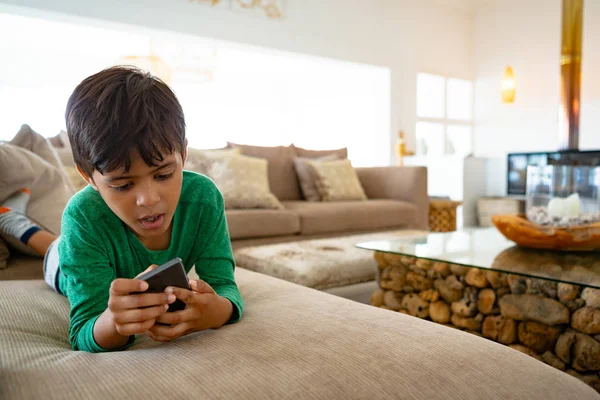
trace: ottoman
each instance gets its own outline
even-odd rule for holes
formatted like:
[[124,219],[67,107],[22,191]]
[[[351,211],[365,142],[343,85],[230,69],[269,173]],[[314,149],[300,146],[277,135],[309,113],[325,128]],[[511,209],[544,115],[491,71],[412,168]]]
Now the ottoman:
[[357,243],[367,240],[387,239],[397,237],[410,237],[423,236],[427,232],[412,230],[399,230],[349,236],[265,245],[241,248],[234,251],[234,256],[238,267],[268,275],[301,285],[358,301],[368,303],[370,296],[377,287],[375,280],[377,265],[372,253],[354,247]]

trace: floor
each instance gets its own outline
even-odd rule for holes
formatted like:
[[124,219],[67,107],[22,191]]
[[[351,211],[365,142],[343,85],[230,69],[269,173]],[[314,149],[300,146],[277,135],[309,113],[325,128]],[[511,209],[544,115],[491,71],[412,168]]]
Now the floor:
[[365,304],[370,304],[370,297],[373,292],[377,289],[377,281],[368,282],[357,284],[336,288],[332,288],[324,290],[324,292]]

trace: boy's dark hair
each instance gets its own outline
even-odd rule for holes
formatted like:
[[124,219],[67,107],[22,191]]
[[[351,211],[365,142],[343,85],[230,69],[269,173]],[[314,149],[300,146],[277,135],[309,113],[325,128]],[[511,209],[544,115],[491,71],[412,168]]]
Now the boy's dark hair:
[[183,155],[185,148],[185,122],[182,108],[173,91],[161,80],[137,68],[129,66],[116,66],[104,70],[86,78],[75,89],[68,101],[65,114],[67,131],[72,148],[75,163],[91,178],[94,168],[102,174],[122,168],[128,171],[131,165],[130,154],[131,150],[137,150],[147,165],[154,166],[163,159],[163,154],[170,154],[177,151]]

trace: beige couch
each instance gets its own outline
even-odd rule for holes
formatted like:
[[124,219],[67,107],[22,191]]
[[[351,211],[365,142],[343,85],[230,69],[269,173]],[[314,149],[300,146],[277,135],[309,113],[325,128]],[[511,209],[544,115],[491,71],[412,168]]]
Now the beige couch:
[[[268,178],[271,192],[280,200],[285,209],[226,209],[226,216],[233,247],[237,248],[253,245],[390,230],[407,229],[427,229],[428,219],[427,172],[424,167],[394,167],[356,168],[357,175],[369,200],[329,202],[310,202],[303,200],[299,183],[293,163],[295,157],[316,157],[334,153],[341,158],[348,156],[346,149],[330,151],[314,151],[293,146],[263,147],[231,144],[239,147],[242,154],[266,159],[268,163]],[[34,195],[28,209],[33,212],[33,217],[54,233],[60,232],[60,216],[70,194],[79,189],[84,182],[75,171],[70,147],[52,146],[25,124],[14,140],[17,145],[12,152],[19,151],[17,169],[31,172],[25,176],[23,182],[34,181]],[[17,279],[39,279],[42,275],[36,264],[38,260],[25,257],[14,252],[7,269],[0,269],[0,280]],[[40,193],[48,193],[50,197],[61,200],[50,205],[39,199]],[[9,180],[7,186],[21,187],[22,183]],[[12,268],[17,261],[21,264],[19,268]],[[50,178],[49,171],[55,173]],[[64,176],[62,180],[57,170]],[[0,198],[4,191],[0,188]]]
[[240,147],[242,154],[267,159],[269,163],[269,183],[271,191],[283,204],[284,210],[257,209],[251,210],[227,210],[226,214],[231,237],[234,248],[257,244],[262,244],[379,231],[403,229],[427,229],[428,221],[427,173],[425,167],[396,167],[356,168],[357,175],[368,199],[367,201],[315,202],[304,201],[293,163],[295,157],[317,157],[334,153],[343,159],[348,155],[345,149],[330,151],[314,151],[293,146],[263,147],[262,146],[230,145]]
[[128,351],[105,354],[92,354],[72,351],[68,343],[69,305],[67,299],[53,292],[40,280],[0,281],[0,399],[217,399],[454,399],[542,399],[579,400],[600,398],[593,389],[564,373],[510,348],[461,331],[402,314],[365,305],[242,269],[236,269],[236,279],[246,303],[245,315],[240,322],[215,331],[192,334],[171,343],[161,344],[143,336]]

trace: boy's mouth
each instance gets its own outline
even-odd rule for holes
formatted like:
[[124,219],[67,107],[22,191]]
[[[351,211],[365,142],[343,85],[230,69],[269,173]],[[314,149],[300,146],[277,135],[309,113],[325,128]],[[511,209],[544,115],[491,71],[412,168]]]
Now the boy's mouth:
[[159,229],[163,225],[164,219],[164,214],[156,214],[149,216],[139,219],[140,223],[144,229],[151,230]]

